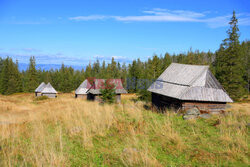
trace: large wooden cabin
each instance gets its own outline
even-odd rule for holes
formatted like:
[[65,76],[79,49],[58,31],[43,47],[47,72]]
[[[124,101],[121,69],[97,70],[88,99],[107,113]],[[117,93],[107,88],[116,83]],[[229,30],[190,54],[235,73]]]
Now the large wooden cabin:
[[152,94],[152,107],[162,110],[166,108],[172,108],[186,110],[195,107],[199,108],[200,110],[204,110],[210,112],[215,112],[220,111],[225,109],[227,102],[233,102],[233,101],[217,80],[209,69],[209,66],[201,65],[188,65],[184,64],[172,63],[148,89]]

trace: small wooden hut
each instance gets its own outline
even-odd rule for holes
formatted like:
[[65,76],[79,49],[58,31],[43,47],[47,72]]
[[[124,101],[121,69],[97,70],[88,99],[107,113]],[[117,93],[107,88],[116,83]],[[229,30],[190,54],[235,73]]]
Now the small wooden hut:
[[87,79],[83,81],[80,86],[76,89],[75,94],[75,98],[80,98],[87,99],[87,95],[88,87],[90,87],[90,85]]
[[43,89],[41,92],[41,96],[46,96],[50,98],[56,98],[57,96],[57,92],[52,86],[49,82]]
[[44,88],[46,85],[43,81],[35,90],[35,96],[41,96],[41,92]]
[[152,106],[159,109],[172,108],[186,110],[197,106],[200,110],[204,110],[210,112],[217,112],[225,109],[227,102],[233,102],[233,101],[217,80],[209,69],[209,66],[199,65],[188,65],[184,64],[172,63],[148,89],[152,94]]
[[[91,87],[90,88],[89,90],[88,88],[87,95],[87,99],[90,100],[97,101],[101,101],[100,95],[101,96],[102,95],[100,89],[101,91],[101,88],[104,84],[105,83],[105,79],[96,79],[93,83]],[[118,103],[122,102],[121,101],[121,94],[125,94],[128,92],[123,88],[122,81],[121,79],[113,79],[113,82],[111,83],[115,84],[115,90],[116,96],[115,101]]]

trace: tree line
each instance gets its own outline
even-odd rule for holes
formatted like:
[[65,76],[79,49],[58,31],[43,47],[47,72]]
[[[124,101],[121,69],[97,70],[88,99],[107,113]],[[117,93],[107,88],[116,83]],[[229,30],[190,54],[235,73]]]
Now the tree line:
[[113,59],[108,63],[104,61],[101,62],[98,60],[91,64],[89,63],[85,69],[79,70],[75,70],[71,67],[66,67],[63,63],[60,69],[41,70],[36,68],[35,56],[30,58],[28,70],[20,72],[18,69],[18,61],[14,62],[10,57],[4,59],[0,57],[0,93],[6,95],[21,92],[33,92],[41,82],[50,82],[57,91],[64,92],[71,92],[77,88],[87,77],[105,78],[120,78],[124,80],[124,87],[127,88],[129,93],[137,93],[142,100],[149,100],[151,97],[150,93],[146,90],[151,81],[158,78],[161,73],[173,62],[186,64],[209,65],[211,70],[216,77],[225,89],[234,100],[237,100],[245,95],[249,93],[249,70],[250,65],[249,61],[250,53],[250,41],[239,42],[239,33],[238,22],[234,11],[232,18],[229,24],[230,28],[227,32],[228,36],[222,43],[216,52],[205,52],[197,50],[194,51],[191,49],[185,53],[175,54],[166,53],[163,55],[154,55],[146,61],[142,61],[139,59],[134,60],[128,64],[121,64]]

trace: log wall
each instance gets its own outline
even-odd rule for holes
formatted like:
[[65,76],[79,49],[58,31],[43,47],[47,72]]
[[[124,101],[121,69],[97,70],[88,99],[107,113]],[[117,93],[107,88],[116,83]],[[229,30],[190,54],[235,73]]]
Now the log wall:
[[183,102],[182,104],[182,108],[183,110],[187,110],[191,108],[197,107],[198,109],[210,112],[218,112],[222,110],[225,110],[226,107],[226,103],[210,102]]
[[77,94],[75,94],[75,98],[86,99],[87,99],[87,95]]
[[180,101],[177,99],[172,98],[158,94],[154,93],[152,93],[152,107],[157,109],[160,110],[164,110],[170,108],[177,109],[181,107],[181,101]]
[[43,93],[42,96],[47,96],[49,98],[56,98],[58,96],[55,94]]
[[209,112],[218,112],[223,110],[224,111],[226,107],[226,103],[216,102],[209,102],[191,101],[183,101],[166,96],[160,95],[161,94],[152,93],[152,107],[159,110],[171,109],[179,110],[177,109],[187,110],[196,107],[200,110],[203,110]]

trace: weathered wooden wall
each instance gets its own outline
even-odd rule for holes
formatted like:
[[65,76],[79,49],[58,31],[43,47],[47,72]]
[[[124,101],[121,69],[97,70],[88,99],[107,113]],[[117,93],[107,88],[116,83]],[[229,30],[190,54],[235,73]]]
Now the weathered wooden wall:
[[80,94],[75,94],[75,98],[86,99],[87,99],[87,93],[86,95]]
[[46,96],[50,98],[56,98],[57,96],[58,95],[54,94],[43,93],[42,96]]
[[225,110],[226,104],[227,103],[223,103],[207,102],[195,102],[189,101],[191,102],[183,102],[182,105],[182,109],[185,110],[196,107],[201,110],[207,111],[210,112],[217,112],[223,110]]
[[117,103],[120,103],[121,101],[121,94],[117,94],[115,99]]
[[191,101],[183,101],[166,96],[160,95],[161,94],[152,93],[152,107],[160,110],[164,110],[168,108],[174,109],[178,109],[187,110],[191,108],[197,107],[201,110],[203,110],[209,112],[217,112],[223,110],[225,110],[226,104],[227,103],[215,102],[209,102]]
[[87,100],[89,100],[94,101],[95,99],[95,95],[94,95],[90,93],[88,93],[87,96]]
[[37,92],[35,92],[35,96],[37,97],[41,96],[41,93]]
[[152,104],[154,108],[161,110],[165,110],[167,108],[172,108],[177,109],[181,107],[181,102],[177,99],[172,98],[158,94],[154,93],[152,93]]

